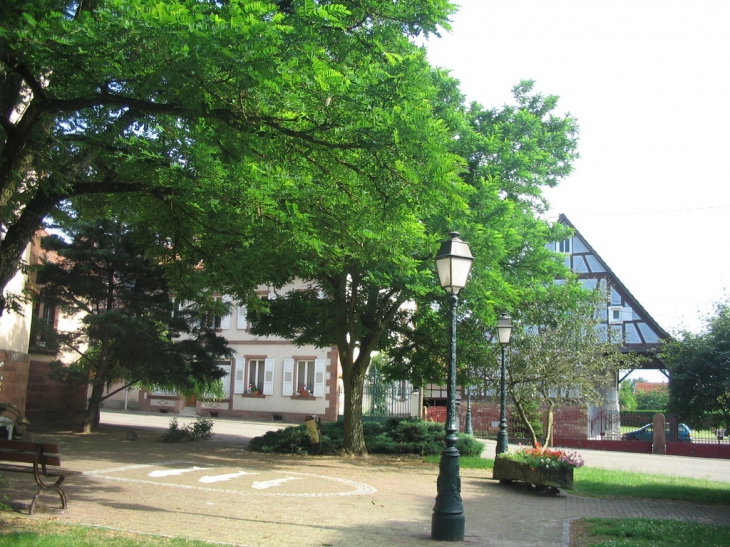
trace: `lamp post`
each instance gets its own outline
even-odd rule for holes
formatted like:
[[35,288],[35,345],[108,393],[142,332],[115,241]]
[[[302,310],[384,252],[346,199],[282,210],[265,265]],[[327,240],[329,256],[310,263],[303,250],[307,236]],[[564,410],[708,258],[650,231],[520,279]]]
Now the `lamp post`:
[[467,243],[461,240],[459,232],[452,232],[449,240],[443,243],[436,257],[436,263],[440,285],[449,293],[450,313],[450,347],[447,378],[447,412],[445,428],[446,433],[444,439],[445,447],[441,454],[437,484],[437,495],[432,516],[431,539],[445,541],[464,541],[465,519],[460,492],[459,459],[460,455],[456,447],[457,442],[455,413],[456,387],[456,315],[457,294],[466,284],[474,259]]
[[466,395],[466,411],[465,428],[464,432],[469,435],[473,435],[472,417],[470,399],[470,388],[464,388]]
[[502,314],[498,320],[497,329],[497,334],[498,342],[501,347],[501,389],[500,394],[501,398],[499,430],[497,438],[496,453],[497,455],[508,451],[508,441],[506,411],[506,377],[505,354],[505,348],[510,342],[512,327],[511,318],[506,314]]

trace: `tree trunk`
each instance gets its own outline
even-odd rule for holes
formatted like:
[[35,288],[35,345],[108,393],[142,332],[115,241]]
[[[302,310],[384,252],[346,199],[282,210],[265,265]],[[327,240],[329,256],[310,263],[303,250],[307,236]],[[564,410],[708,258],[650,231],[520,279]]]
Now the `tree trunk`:
[[101,397],[104,385],[95,380],[92,388],[92,392],[78,433],[88,433],[97,430],[100,420],[100,409]]
[[[91,396],[80,428],[80,433],[87,433],[97,430],[100,422],[100,405],[103,399],[103,393],[107,378],[106,379],[110,347],[110,337],[108,328],[105,328],[101,339],[101,347],[99,361],[96,367]],[[113,307],[115,290],[114,275],[114,271],[107,271],[108,281],[106,311],[110,311]]]
[[544,433],[543,446],[550,446],[552,438],[554,423],[554,409],[555,403],[551,400],[549,400],[549,404],[547,412],[546,429]]
[[365,444],[363,428],[363,395],[365,376],[367,365],[363,366],[359,359],[353,363],[343,364],[344,404],[344,416],[343,449],[345,453],[360,456],[367,454],[367,449]]
[[513,394],[510,394],[516,409],[521,420],[528,430],[530,434],[531,442],[533,447],[536,447],[538,443],[538,440],[534,429],[529,421],[528,417],[519,399],[514,397]]
[[349,381],[344,381],[344,396],[345,394],[344,415],[343,449],[346,454],[361,456],[367,454],[367,449],[365,444],[363,426],[363,411],[362,409],[363,397],[364,375],[359,375],[359,379],[353,376]]

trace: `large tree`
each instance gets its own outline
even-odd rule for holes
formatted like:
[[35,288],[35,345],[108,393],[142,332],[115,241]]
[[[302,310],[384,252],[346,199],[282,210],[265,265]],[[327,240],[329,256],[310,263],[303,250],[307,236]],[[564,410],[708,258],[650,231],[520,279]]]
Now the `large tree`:
[[705,318],[704,327],[700,333],[685,331],[678,334],[675,338],[665,342],[662,351],[662,357],[667,364],[670,372],[669,391],[669,410],[679,415],[682,419],[699,428],[707,423],[727,428],[730,423],[730,304],[727,300],[715,304],[714,313]]
[[[295,292],[267,303],[266,309],[253,318],[253,333],[284,336],[298,343],[338,347],[345,398],[345,450],[357,454],[365,453],[361,419],[363,383],[373,352],[430,342],[423,330],[446,332],[437,302],[446,303],[435,276],[433,257],[440,243],[453,228],[462,231],[477,257],[465,307],[483,324],[493,318],[495,302],[505,305],[526,290],[526,284],[548,281],[563,271],[554,256],[543,246],[557,234],[548,224],[536,218],[542,185],[552,185],[568,171],[575,144],[573,119],[553,115],[556,100],[531,93],[530,82],[516,87],[516,105],[485,112],[479,105],[465,106],[453,80],[436,70],[430,88],[425,81],[419,93],[428,93],[447,129],[449,150],[463,159],[465,166],[459,179],[434,178],[421,184],[386,186],[389,200],[378,209],[372,195],[357,196],[359,203],[370,203],[362,215],[348,197],[322,199],[316,192],[299,193],[295,237],[281,242],[277,250],[266,250],[290,266],[288,274],[311,281],[311,291]],[[432,364],[443,374],[444,345],[430,354]]]
[[[562,405],[600,404],[603,399],[601,389],[615,386],[617,374],[620,368],[638,364],[642,357],[622,351],[624,340],[611,334],[605,321],[608,298],[605,289],[586,290],[576,281],[570,280],[542,287],[532,302],[525,302],[520,310],[509,347],[509,365],[507,369],[507,391],[521,420],[529,431],[533,444],[551,439],[554,409]],[[530,418],[530,408],[547,408],[547,429],[543,431],[543,438],[539,440]]]
[[[167,228],[165,247],[170,261],[207,259],[209,268],[224,272],[231,261],[221,258],[221,251],[244,249],[252,242],[247,226],[267,215],[270,195],[291,185],[323,185],[354,198],[362,191],[388,202],[390,182],[410,178],[427,163],[431,172],[447,169],[448,160],[431,145],[423,151],[417,146],[429,141],[433,116],[418,88],[426,66],[424,53],[410,43],[410,36],[436,32],[455,8],[446,0],[395,2],[388,0],[249,0],[160,2],[156,0],[5,0],[0,19],[0,230],[0,313],[13,303],[3,289],[17,271],[24,248],[44,217],[61,201],[87,195],[120,195],[116,203],[147,215]],[[218,245],[200,246],[206,232],[230,236]]]
[[[232,353],[224,339],[215,333],[213,319],[217,302],[201,299],[198,305],[185,310],[176,309],[161,265],[143,255],[149,244],[144,240],[154,236],[142,227],[133,228],[111,219],[102,219],[92,222],[76,221],[65,225],[66,238],[48,236],[42,241],[49,254],[39,275],[45,297],[67,313],[82,315],[79,331],[58,333],[63,349],[77,358],[55,369],[55,378],[70,380],[79,379],[92,386],[87,408],[80,428],[80,432],[89,432],[98,426],[100,405],[105,398],[132,385],[139,384],[200,395],[215,388],[223,374],[217,365],[219,359],[229,358]],[[117,390],[104,394],[105,389],[118,382],[122,384]]]

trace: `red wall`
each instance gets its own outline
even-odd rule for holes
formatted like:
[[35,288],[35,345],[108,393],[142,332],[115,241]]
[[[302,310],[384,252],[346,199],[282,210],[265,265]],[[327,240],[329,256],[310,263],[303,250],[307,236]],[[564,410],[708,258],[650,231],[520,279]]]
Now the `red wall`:
[[33,416],[67,416],[82,412],[86,409],[87,391],[87,385],[73,385],[62,382],[55,382],[48,378],[49,364],[43,361],[31,361],[27,385],[27,402],[25,414],[32,420]]

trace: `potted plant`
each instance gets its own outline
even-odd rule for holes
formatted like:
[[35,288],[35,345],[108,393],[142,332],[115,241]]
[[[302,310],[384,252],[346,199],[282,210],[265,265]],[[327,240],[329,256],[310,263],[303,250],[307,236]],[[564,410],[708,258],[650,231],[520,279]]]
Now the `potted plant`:
[[541,487],[572,489],[573,485],[573,470],[584,465],[583,459],[578,453],[546,448],[538,444],[534,447],[526,447],[500,454],[495,459],[493,471],[493,478],[503,484],[518,480]]
[[261,392],[252,382],[249,386],[249,394],[254,395],[261,395]]
[[307,391],[306,386],[302,385],[299,391],[299,395],[302,397],[307,397],[309,396],[309,392]]

